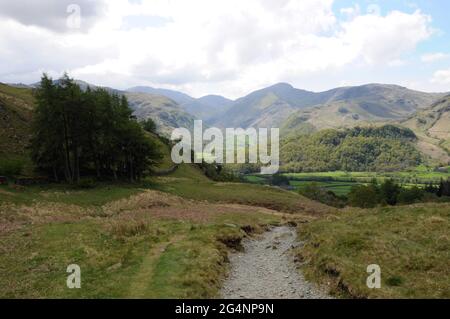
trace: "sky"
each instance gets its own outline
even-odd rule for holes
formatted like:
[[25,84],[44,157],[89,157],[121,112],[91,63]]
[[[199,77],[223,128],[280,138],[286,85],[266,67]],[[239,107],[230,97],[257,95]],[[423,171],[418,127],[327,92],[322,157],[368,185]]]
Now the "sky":
[[314,91],[322,91],[337,87],[370,83],[398,84],[413,89],[431,92],[450,92],[450,20],[447,16],[450,11],[450,2],[446,0],[210,0],[44,0],[37,1],[18,0],[0,0],[0,83],[35,83],[44,72],[57,79],[67,70],[70,76],[98,85],[124,89],[138,85],[179,90],[196,97],[211,94],[219,94],[233,99],[278,82],[287,82],[298,88]]

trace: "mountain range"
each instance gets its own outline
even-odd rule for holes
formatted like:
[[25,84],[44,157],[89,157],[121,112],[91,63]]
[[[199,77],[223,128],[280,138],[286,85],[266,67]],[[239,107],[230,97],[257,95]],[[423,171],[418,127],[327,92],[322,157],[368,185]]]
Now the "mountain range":
[[[136,117],[140,119],[152,118],[163,135],[170,135],[171,130],[176,127],[184,127],[191,129],[195,119],[203,120],[207,126],[243,128],[252,127],[280,127],[282,138],[319,131],[328,128],[349,128],[357,126],[380,125],[391,123],[411,128],[419,137],[418,147],[432,158],[439,160],[449,161],[450,139],[449,129],[450,125],[450,96],[445,93],[428,93],[412,90],[398,85],[372,84],[336,88],[323,92],[314,92],[298,89],[287,83],[279,83],[253,92],[234,101],[218,95],[211,95],[195,98],[179,91],[141,86],[133,87],[126,90],[118,90],[111,88],[104,88],[109,91],[126,95]],[[87,82],[76,80],[82,88],[98,87]],[[16,84],[16,88],[35,88],[37,84],[30,85]]]

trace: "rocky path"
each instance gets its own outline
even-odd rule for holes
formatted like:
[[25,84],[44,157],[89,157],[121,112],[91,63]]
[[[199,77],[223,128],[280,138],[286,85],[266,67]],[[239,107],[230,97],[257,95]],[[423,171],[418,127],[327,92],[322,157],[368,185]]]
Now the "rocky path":
[[222,298],[255,299],[263,299],[267,298],[282,299],[315,299],[330,298],[327,294],[305,280],[294,264],[293,259],[289,251],[296,241],[296,233],[294,228],[287,227],[282,227],[274,228],[257,239],[247,239],[243,242],[244,252],[235,253],[230,256],[231,267],[231,272],[229,277],[226,281],[221,292]]

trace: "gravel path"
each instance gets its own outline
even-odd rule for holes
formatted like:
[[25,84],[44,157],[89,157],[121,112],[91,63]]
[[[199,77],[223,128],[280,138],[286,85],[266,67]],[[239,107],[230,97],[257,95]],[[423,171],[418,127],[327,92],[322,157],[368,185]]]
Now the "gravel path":
[[222,298],[249,299],[265,299],[269,298],[280,299],[317,299],[330,298],[327,294],[305,280],[294,264],[293,257],[288,251],[296,244],[296,233],[294,228],[284,226],[275,228],[256,239],[247,239],[243,241],[244,252],[235,253],[230,256],[231,267],[231,272],[222,289],[221,294]]

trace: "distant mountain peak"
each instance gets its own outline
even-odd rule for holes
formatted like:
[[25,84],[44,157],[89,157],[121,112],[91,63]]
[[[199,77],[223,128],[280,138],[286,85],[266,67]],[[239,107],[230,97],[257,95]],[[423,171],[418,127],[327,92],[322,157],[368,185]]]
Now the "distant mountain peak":
[[281,83],[277,83],[269,87],[269,88],[273,88],[278,89],[276,88],[285,89],[294,89],[294,88],[291,84],[284,82],[279,82]]

